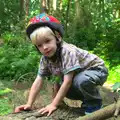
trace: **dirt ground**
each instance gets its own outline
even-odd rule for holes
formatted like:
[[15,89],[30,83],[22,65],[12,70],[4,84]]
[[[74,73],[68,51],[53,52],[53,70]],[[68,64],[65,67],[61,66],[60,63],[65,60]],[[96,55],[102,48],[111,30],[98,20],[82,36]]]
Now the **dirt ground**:
[[[44,106],[48,104],[52,101],[52,84],[50,83],[46,83],[45,87],[44,85],[44,90],[42,90],[40,94],[38,96],[35,103],[34,104],[33,109],[39,109]],[[69,114],[68,112],[67,113],[63,110],[63,108],[68,110],[66,111],[72,112],[72,113],[70,113],[72,116],[73,114],[72,114],[74,111],[74,117],[74,119],[78,117],[84,115],[83,110],[80,109],[81,105],[82,102],[79,100],[75,101],[77,100],[70,100],[66,98],[65,97],[64,102],[66,104],[63,104],[64,108],[63,106],[60,112],[59,110],[59,114],[61,114],[61,112],[66,114]],[[118,98],[118,94],[112,92],[112,85],[105,83],[103,87],[99,87],[100,93],[102,97],[103,101],[103,107],[107,106],[113,103],[114,103],[115,99],[114,101],[115,97],[116,99]],[[22,92],[22,95],[25,96],[21,98],[23,99],[21,99],[20,93],[17,93],[19,97],[20,98],[15,99],[17,100],[13,102],[17,104],[14,105],[17,106],[19,102],[19,104],[21,104],[25,103],[25,102],[27,99],[29,91],[29,89],[26,90]],[[61,120],[63,118],[62,116]],[[53,116],[55,117],[54,114]],[[18,87],[20,87],[19,85]],[[76,112],[77,114],[75,114]],[[24,92],[24,95],[23,93]],[[58,115],[58,112],[57,113]],[[71,118],[72,120],[72,117]],[[76,117],[75,116],[76,115]]]
[[[36,115],[36,111],[41,108],[48,104],[52,101],[52,95],[51,97],[52,91],[52,84],[48,83],[44,86],[44,90],[41,91],[36,100],[33,107],[33,111],[25,112],[21,113],[16,115],[17,114],[12,114],[1,118],[0,116],[0,120],[74,120],[79,117],[84,115],[84,112],[81,108],[80,110],[81,104],[82,102],[78,100],[77,101],[73,100],[70,100],[66,98],[64,99],[64,103],[62,103],[58,110],[53,113],[49,118],[45,116]],[[24,88],[24,85],[26,84],[16,84],[16,86],[14,86],[16,90],[13,93],[13,99],[14,97],[13,101],[12,99],[13,109],[17,106],[26,103],[29,91],[29,89],[26,90],[26,88],[24,89],[21,89],[21,87]],[[118,94],[112,92],[111,85],[107,84],[106,83],[103,87],[99,87],[100,93],[103,99],[103,105],[104,107],[109,105],[113,103],[114,103],[115,100],[113,99],[115,98],[117,99],[118,98]],[[120,120],[120,117],[116,118],[116,119],[112,117],[108,119],[106,120]],[[13,119],[10,119],[11,118]]]

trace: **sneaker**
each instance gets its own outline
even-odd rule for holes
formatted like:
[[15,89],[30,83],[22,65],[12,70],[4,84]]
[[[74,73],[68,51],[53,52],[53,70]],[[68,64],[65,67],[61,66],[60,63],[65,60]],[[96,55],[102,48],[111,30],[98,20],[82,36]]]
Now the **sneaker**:
[[102,105],[96,105],[92,106],[87,106],[85,109],[85,113],[86,115],[96,111],[102,108]]
[[95,104],[91,104],[91,105],[87,103],[84,101],[83,102],[81,105],[81,108],[84,109],[85,113],[85,114],[89,114],[98,110],[102,108],[102,102],[101,101],[97,101],[99,102]]

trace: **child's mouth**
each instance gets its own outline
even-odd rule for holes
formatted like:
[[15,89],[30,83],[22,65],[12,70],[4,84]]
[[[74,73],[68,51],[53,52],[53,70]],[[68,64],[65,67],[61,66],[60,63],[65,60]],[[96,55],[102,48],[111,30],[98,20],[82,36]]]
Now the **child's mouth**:
[[45,52],[45,55],[49,55],[51,51],[52,50]]

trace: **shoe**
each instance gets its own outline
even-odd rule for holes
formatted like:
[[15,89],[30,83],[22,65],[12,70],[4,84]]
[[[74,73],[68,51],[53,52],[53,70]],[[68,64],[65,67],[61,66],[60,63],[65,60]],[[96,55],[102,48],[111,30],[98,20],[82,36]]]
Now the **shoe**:
[[97,105],[93,106],[87,106],[85,109],[85,115],[89,114],[98,110],[102,108],[102,105]]
[[89,104],[84,101],[83,102],[81,105],[81,108],[84,109],[85,113],[85,115],[89,114],[98,110],[102,108],[102,103],[103,102],[99,101],[95,104]]

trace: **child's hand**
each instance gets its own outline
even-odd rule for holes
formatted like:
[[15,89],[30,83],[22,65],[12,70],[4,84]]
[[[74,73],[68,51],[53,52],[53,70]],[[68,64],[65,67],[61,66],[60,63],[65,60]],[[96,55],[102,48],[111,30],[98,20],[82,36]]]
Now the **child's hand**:
[[55,111],[57,108],[57,106],[56,106],[51,103],[52,104],[47,105],[46,107],[39,110],[38,112],[42,114],[48,113],[47,116],[50,116],[54,110]]
[[14,113],[17,113],[23,111],[31,110],[31,106],[27,104],[26,105],[22,105],[15,108]]

